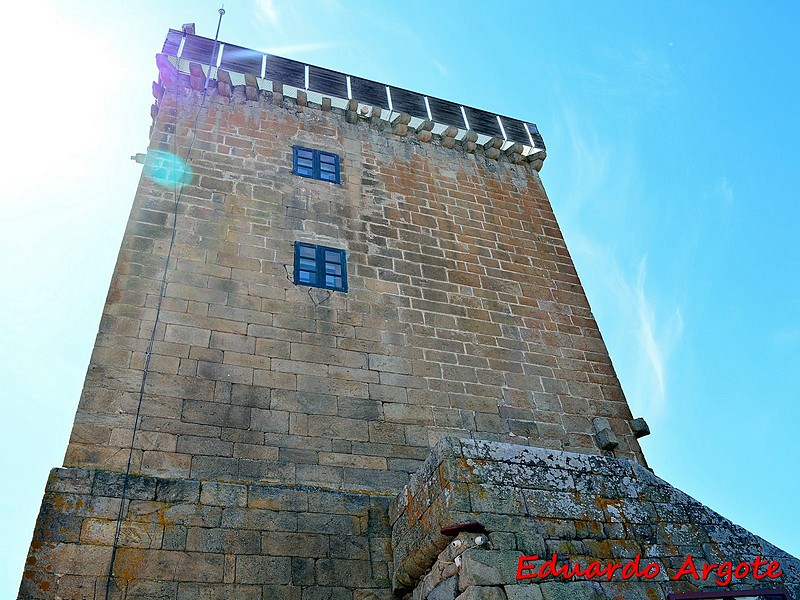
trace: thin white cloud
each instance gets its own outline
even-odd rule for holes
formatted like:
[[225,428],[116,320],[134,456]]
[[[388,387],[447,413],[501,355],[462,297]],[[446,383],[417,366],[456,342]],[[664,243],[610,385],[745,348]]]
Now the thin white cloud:
[[573,110],[567,102],[562,105],[562,124],[568,141],[566,145],[570,152],[570,177],[564,180],[574,182],[565,195],[571,212],[579,212],[583,203],[590,199],[596,199],[598,190],[602,188],[607,179],[612,153],[611,145],[602,143],[593,123],[587,119],[582,119],[579,113]]
[[259,16],[264,19],[276,30],[280,30],[280,23],[279,14],[275,4],[274,0],[257,0],[256,6],[260,11]]
[[622,266],[612,250],[595,243],[585,236],[572,234],[570,244],[576,263],[582,265],[581,275],[619,377],[633,413],[657,422],[669,403],[670,357],[682,339],[684,325],[680,307],[667,304],[666,298],[654,296],[647,286],[647,259],[642,257],[634,269],[627,269]]
[[722,176],[717,181],[714,188],[715,197],[721,201],[724,207],[729,209],[734,203],[735,198],[733,190],[726,176]]
[[653,311],[646,298],[644,288],[646,263],[644,259],[640,264],[639,271],[634,291],[638,317],[638,335],[639,341],[645,352],[646,357],[652,370],[655,381],[658,399],[662,402],[665,394],[664,358],[663,353],[656,340],[654,330],[655,325]]
[[575,70],[575,74],[588,75],[590,79],[599,84],[595,92],[609,99],[628,102],[633,101],[639,103],[645,100],[652,99],[672,93],[676,84],[676,80],[667,51],[660,47],[634,45],[626,48],[616,46],[601,48],[589,62],[594,61],[594,69],[581,72]]
[[645,292],[646,270],[646,259],[641,259],[635,285],[632,292],[637,311],[638,320],[637,337],[644,352],[640,360],[645,363],[640,371],[650,372],[653,380],[653,391],[643,408],[656,416],[663,411],[667,395],[666,365],[668,356],[683,334],[683,321],[680,309],[675,308],[672,317],[664,316],[660,321],[656,316],[653,304],[649,300]]
[[774,342],[782,346],[794,346],[800,343],[800,327],[789,327],[776,330],[772,335]]
[[620,223],[633,215],[641,193],[638,159],[633,144],[625,139],[603,139],[598,126],[565,99],[561,104],[560,143],[554,144],[568,149],[569,155],[563,162],[569,169],[563,180],[571,182],[553,196],[561,201],[557,209],[561,223],[566,224],[565,235],[598,320],[633,413],[656,421],[669,403],[670,357],[683,336],[683,320],[679,305],[670,299],[675,297],[674,290],[653,291],[648,285],[646,257],[622,258],[627,234],[624,230],[608,233],[606,242],[591,239],[584,233],[582,224],[590,204],[602,203],[604,211]]

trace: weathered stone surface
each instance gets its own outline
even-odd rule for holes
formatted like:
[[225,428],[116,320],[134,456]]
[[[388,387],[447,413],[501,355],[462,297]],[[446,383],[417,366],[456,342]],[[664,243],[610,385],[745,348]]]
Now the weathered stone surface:
[[488,586],[506,584],[513,584],[516,580],[517,563],[520,552],[513,551],[485,550],[481,548],[472,548],[461,555],[462,559],[459,574],[459,590],[464,591],[471,586]]
[[456,600],[506,600],[506,596],[502,587],[479,586],[481,587],[470,587],[456,598]]
[[[155,491],[156,500],[132,500],[122,523],[112,585],[127,590],[130,597],[181,598],[263,597],[291,599],[330,592],[334,597],[351,595],[355,589],[375,589],[374,598],[383,599],[390,590],[387,565],[390,532],[387,513],[389,500],[331,490],[243,485],[222,482],[160,479],[152,486],[139,482],[140,489]],[[65,598],[94,597],[96,584],[103,590],[115,532],[119,500],[111,497],[92,497],[67,491],[87,488],[73,483],[90,480],[91,472],[68,469],[54,469],[38,521],[34,543],[19,598],[54,598],[54,593],[66,593]],[[108,473],[100,479],[104,493],[121,493],[125,475]],[[106,510],[102,504],[117,501]]]
[[188,480],[164,479],[159,479],[157,483],[156,492],[156,500],[163,502],[174,503],[193,503],[198,501],[200,496],[200,482]]
[[599,584],[592,582],[579,581],[577,582],[569,582],[563,583],[547,582],[540,585],[543,600],[572,600],[579,598],[589,600],[606,600],[607,596],[603,593]]
[[458,588],[457,584],[458,578],[453,576],[446,579],[440,583],[426,596],[427,600],[454,600],[454,599],[458,593]]
[[[454,565],[460,592],[506,586],[509,598],[531,597],[547,599],[623,597],[627,599],[664,598],[670,593],[686,589],[694,580],[689,576],[673,579],[688,555],[694,556],[698,570],[704,562],[751,562],[759,555],[766,561],[779,561],[784,574],[775,581],[742,577],[739,585],[766,588],[785,586],[794,594],[800,593],[800,562],[721,517],[632,461],[486,441],[482,440],[441,440],[401,494],[390,505],[395,589],[411,589],[423,599],[441,580],[447,565]],[[610,562],[621,566],[630,562],[657,569],[658,575],[651,580],[638,576],[623,582],[618,569],[610,580],[605,576],[567,581],[550,573],[542,577],[517,579],[520,556],[528,557],[524,574],[532,574],[547,561],[555,560],[553,568],[578,564],[583,569],[596,562],[599,570]],[[462,533],[446,546],[440,535],[441,526],[470,521],[478,521],[490,531],[487,542],[477,546],[471,540],[479,535]],[[466,512],[453,508],[467,506]]]
[[507,585],[503,587],[508,600],[543,600],[542,593],[538,585],[520,585]]
[[207,505],[226,506],[247,506],[247,487],[243,485],[228,484],[217,482],[205,482],[201,484],[200,502]]
[[645,419],[640,417],[641,418],[636,418],[630,421],[630,425],[632,430],[634,434],[637,438],[646,436],[650,434],[650,429]]

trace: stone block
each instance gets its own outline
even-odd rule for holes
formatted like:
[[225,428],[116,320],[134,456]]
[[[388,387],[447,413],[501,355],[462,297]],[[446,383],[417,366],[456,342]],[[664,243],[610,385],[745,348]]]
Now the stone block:
[[382,470],[386,470],[387,467],[386,458],[377,456],[361,456],[353,454],[320,452],[318,457],[320,465],[349,467],[353,467],[361,469]]
[[198,377],[215,380],[233,383],[250,384],[254,383],[252,367],[241,366],[226,364],[221,364],[214,362],[198,361],[197,370]]
[[[162,548],[163,528],[161,524],[154,523],[132,522],[125,521],[120,527],[118,543],[120,546],[140,548]],[[116,521],[89,518],[83,520],[81,532],[81,543],[93,545],[113,545],[116,529]]]
[[221,583],[223,578],[223,559],[221,555],[210,554],[205,552],[185,552],[158,550],[146,550],[120,547],[117,552],[114,572],[116,576],[126,579],[157,580],[188,582]]
[[308,497],[310,492],[293,488],[289,488],[276,486],[251,486],[248,491],[248,506],[261,509],[302,512],[308,510],[309,502]]
[[351,589],[385,587],[387,582],[381,579],[376,570],[376,566],[367,561],[322,558],[316,561],[316,582],[321,585],[335,586],[345,584]]
[[461,594],[455,600],[506,600],[506,595],[502,587],[480,586],[474,586],[469,588],[468,588]]
[[318,533],[279,532],[266,532],[262,534],[261,549],[261,554],[276,556],[286,556],[317,559],[329,556],[329,536],[327,532]]
[[372,422],[380,420],[382,416],[382,404],[376,400],[345,397],[340,397],[337,402],[338,406],[337,410],[338,416],[363,420]]
[[302,594],[302,600],[353,600],[353,593],[350,589],[343,587],[310,586],[304,588]]
[[304,513],[297,516],[297,527],[299,532],[308,533],[324,532],[329,535],[359,535],[362,529],[360,520],[352,516],[333,514]]
[[249,354],[255,353],[256,338],[237,334],[213,331],[206,345],[213,348]]
[[116,498],[121,498],[124,487],[126,499],[145,500],[151,500],[155,498],[156,490],[156,478],[144,477],[136,475],[128,475],[126,484],[126,478],[125,474],[99,471],[95,474],[92,492],[95,495]]
[[296,466],[289,463],[284,463],[261,460],[239,459],[239,466],[238,477],[246,481],[256,481],[263,483],[293,484],[296,480]]
[[256,431],[260,431],[276,433],[288,433],[289,429],[289,413],[284,411],[268,410],[253,408],[251,412],[251,419],[250,428]]
[[243,485],[230,484],[211,481],[207,481],[202,483],[201,487],[200,500],[202,504],[214,506],[235,506],[242,507],[247,506],[247,487]]
[[543,600],[542,593],[537,585],[532,585],[516,584],[503,586],[508,600]]
[[461,566],[459,574],[459,590],[463,591],[472,586],[495,586],[515,583],[519,557],[522,553],[515,551],[486,550],[478,547],[466,550],[461,556]]
[[527,555],[534,555],[544,556],[546,551],[544,537],[537,531],[526,529],[515,534],[517,547],[521,551]]
[[248,429],[250,425],[250,408],[210,402],[202,402],[191,400],[187,400],[183,402],[182,420],[186,422],[242,429]]
[[47,485],[50,491],[57,492],[80,494],[89,494],[91,490],[94,478],[94,474],[91,470],[83,469],[72,469],[56,468],[51,470]]
[[603,592],[599,583],[585,581],[567,582],[563,583],[550,581],[542,583],[539,587],[543,600],[573,600],[578,597],[584,600],[606,600],[607,596]]
[[[232,384],[230,388],[230,392],[225,394],[223,390],[222,397],[217,401],[225,401],[226,399],[232,404],[264,409],[269,408],[271,388],[258,385],[252,385]],[[224,382],[217,382],[219,386],[224,384]]]
[[308,491],[308,508],[310,512],[317,513],[324,513],[360,516],[367,514],[369,506],[369,497],[365,495],[340,492],[331,490],[313,489]]
[[[125,599],[146,600],[180,600],[187,597],[178,595],[178,583],[167,581],[132,581],[127,586],[125,592]],[[76,598],[81,596],[74,596]]]
[[369,369],[373,370],[390,372],[410,375],[413,371],[412,366],[412,361],[408,359],[394,356],[386,356],[378,354],[368,354]]
[[458,580],[458,576],[453,576],[444,580],[431,590],[426,599],[427,600],[454,600],[458,593],[457,584]]
[[81,536],[81,531],[84,520],[82,516],[60,513],[57,508],[63,501],[62,497],[57,499],[52,510],[42,510],[39,515],[34,531],[34,539],[40,539],[50,543],[61,542],[78,542]]
[[219,478],[227,480],[237,479],[239,472],[239,459],[208,456],[194,456],[191,460],[190,476],[194,479],[210,479]]
[[188,530],[186,526],[181,525],[165,524],[162,539],[162,549],[167,550],[185,550]]
[[349,468],[344,468],[343,478],[345,489],[354,490],[361,490],[373,492],[381,492],[388,489],[396,490],[401,489],[408,480],[408,475],[406,472],[388,471],[378,471],[369,469]]
[[191,461],[191,456],[186,454],[174,453],[168,453],[161,451],[144,451],[142,458],[142,472],[145,473],[162,477],[188,477],[190,473]]
[[365,382],[351,381],[306,375],[297,375],[297,390],[301,392],[336,395],[363,398],[369,398],[368,386]]
[[287,557],[278,557],[243,555],[237,557],[235,581],[239,583],[266,584],[288,584],[291,580],[291,559]]
[[249,530],[218,528],[202,528],[192,527],[187,530],[186,549],[190,551],[209,552],[219,554],[261,554],[261,535],[259,531]]
[[638,438],[650,435],[650,429],[645,419],[640,417],[632,420],[630,422],[631,429],[635,437]]
[[255,509],[233,508],[225,508],[221,513],[221,517],[217,526],[230,529],[252,529],[262,531],[297,531],[297,517],[296,513]]
[[233,444],[216,438],[191,436],[179,436],[176,447],[178,452],[188,455],[203,455],[229,457],[233,455]]

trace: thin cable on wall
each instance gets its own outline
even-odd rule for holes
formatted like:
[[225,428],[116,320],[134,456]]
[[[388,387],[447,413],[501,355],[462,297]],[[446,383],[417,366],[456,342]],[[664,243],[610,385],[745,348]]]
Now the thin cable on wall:
[[[151,358],[163,300],[165,296],[170,262],[176,237],[178,209],[185,183],[181,178],[174,178],[173,187],[174,204],[173,208],[171,234],[164,265],[154,321],[147,347],[129,451],[125,472],[110,560],[106,579],[105,600],[110,600],[111,587],[115,562],[125,511],[125,503],[129,482],[136,435],[138,429],[143,401],[148,377]],[[222,18],[225,13],[224,8],[220,8],[218,25],[209,61],[209,69],[207,74],[201,101],[196,114],[191,133],[191,139],[186,155],[186,163],[188,164],[196,136],[199,117],[206,103],[209,80],[211,76],[212,63],[218,47],[218,39]],[[178,115],[177,106],[179,78],[176,76],[174,93],[176,101],[176,109],[173,116],[173,155],[178,157],[177,126]]]

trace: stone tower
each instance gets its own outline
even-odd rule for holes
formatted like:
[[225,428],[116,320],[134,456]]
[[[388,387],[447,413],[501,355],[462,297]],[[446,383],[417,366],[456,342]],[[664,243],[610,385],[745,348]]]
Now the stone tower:
[[[796,560],[724,519],[650,473],[637,441],[648,426],[632,417],[540,180],[545,147],[535,125],[395,87],[214,41],[188,32],[169,31],[158,65],[150,146],[113,277],[64,463],[49,478],[19,598],[367,600],[371,599],[666,598],[669,593],[758,588],[798,598],[800,566]],[[549,559],[553,566],[621,566],[606,577],[591,572],[569,578],[540,571]],[[752,563],[758,555],[765,563],[727,580],[721,563]],[[704,577],[693,578],[686,561],[691,565],[716,564]],[[644,570],[626,578],[624,566],[635,561]]]

